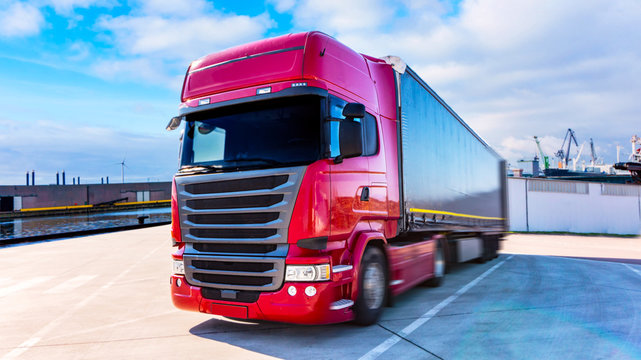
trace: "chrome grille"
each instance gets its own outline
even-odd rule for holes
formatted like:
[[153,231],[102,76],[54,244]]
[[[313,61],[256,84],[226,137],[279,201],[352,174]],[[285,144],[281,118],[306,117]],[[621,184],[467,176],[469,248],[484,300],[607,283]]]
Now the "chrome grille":
[[274,291],[282,286],[284,275],[285,259],[288,250],[287,233],[295,201],[305,169],[305,167],[289,168],[176,177],[182,235],[186,246],[184,255],[186,279],[191,284],[212,289],[254,291]]

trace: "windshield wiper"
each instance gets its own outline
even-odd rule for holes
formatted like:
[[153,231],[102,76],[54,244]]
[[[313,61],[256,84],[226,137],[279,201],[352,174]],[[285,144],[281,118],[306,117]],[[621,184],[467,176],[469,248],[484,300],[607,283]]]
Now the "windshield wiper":
[[273,165],[280,165],[284,163],[282,162],[268,158],[255,157],[253,158],[238,158],[226,160],[226,162],[250,162],[259,161]]

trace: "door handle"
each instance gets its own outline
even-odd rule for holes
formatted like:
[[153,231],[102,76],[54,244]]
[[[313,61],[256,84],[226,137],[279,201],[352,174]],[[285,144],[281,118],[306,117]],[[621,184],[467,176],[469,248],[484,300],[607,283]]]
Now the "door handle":
[[361,194],[360,199],[362,201],[369,201],[369,187],[364,187]]

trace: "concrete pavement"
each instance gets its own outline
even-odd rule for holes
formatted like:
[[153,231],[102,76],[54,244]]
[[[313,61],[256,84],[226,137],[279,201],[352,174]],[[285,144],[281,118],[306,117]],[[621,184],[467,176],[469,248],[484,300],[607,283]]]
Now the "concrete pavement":
[[[396,298],[395,306],[387,309],[378,325],[362,327],[351,324],[323,326],[302,326],[274,323],[237,321],[174,309],[169,296],[170,246],[168,225],[152,228],[26,245],[0,249],[0,359],[157,359],[174,358],[191,359],[214,358],[254,359],[278,358],[293,359],[356,359],[363,356],[382,359],[557,358],[641,358],[641,265],[637,264],[641,240],[626,238],[596,238],[549,235],[510,235],[504,243],[505,254],[486,264],[462,264],[452,269],[441,288],[416,288]],[[567,258],[547,255],[574,256],[588,258],[625,259],[623,263]]]

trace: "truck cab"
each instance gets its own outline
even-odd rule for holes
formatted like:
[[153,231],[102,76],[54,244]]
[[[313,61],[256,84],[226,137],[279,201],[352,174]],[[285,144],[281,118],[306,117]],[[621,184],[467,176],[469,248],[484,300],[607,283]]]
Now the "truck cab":
[[[325,34],[312,32],[284,36],[234,48],[196,60],[190,66],[184,83],[179,118],[183,123],[180,168],[174,179],[172,238],[177,247],[174,258],[184,270],[172,275],[172,299],[179,308],[233,317],[316,324],[352,320],[357,287],[352,284],[359,274],[353,263],[363,254],[357,254],[359,237],[372,238],[383,246],[384,238],[396,236],[399,217],[398,168],[395,160],[396,146],[395,98],[392,69],[382,61],[369,60]],[[379,104],[378,92],[387,91],[387,103]]]

